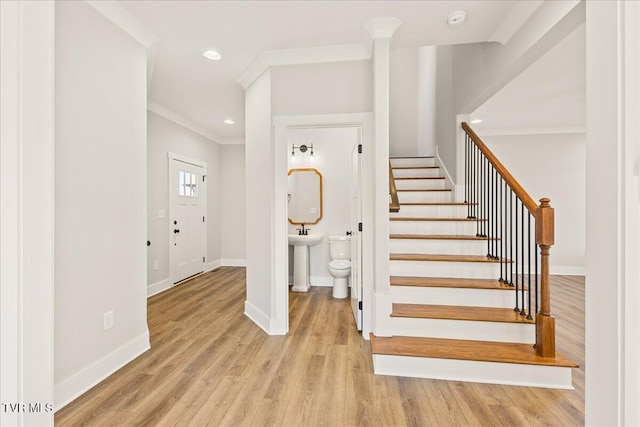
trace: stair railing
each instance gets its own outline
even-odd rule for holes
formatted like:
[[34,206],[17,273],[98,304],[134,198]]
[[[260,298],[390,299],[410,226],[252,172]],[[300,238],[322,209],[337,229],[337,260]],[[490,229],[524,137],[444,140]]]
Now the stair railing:
[[390,195],[389,212],[399,212],[400,208],[395,181],[391,164],[389,160],[389,189]]
[[467,218],[476,220],[476,236],[487,238],[487,257],[500,262],[500,282],[515,289],[515,311],[531,320],[535,314],[536,332],[536,351],[541,357],[555,357],[555,320],[551,313],[549,270],[549,251],[554,242],[554,209],[550,206],[548,198],[543,198],[538,205],[497,158],[466,123],[461,123],[465,133],[464,157],[465,195],[464,199],[467,204]]

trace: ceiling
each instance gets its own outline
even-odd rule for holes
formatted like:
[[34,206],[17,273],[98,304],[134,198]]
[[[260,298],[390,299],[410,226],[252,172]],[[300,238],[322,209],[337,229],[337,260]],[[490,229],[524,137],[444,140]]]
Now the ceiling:
[[[519,1],[492,1],[120,1],[119,4],[159,39],[150,87],[149,100],[219,137],[220,142],[244,137],[244,88],[236,81],[262,52],[298,48],[360,44],[364,39],[363,25],[372,19],[395,17],[401,20],[403,25],[394,34],[392,48],[477,42],[490,40]],[[449,27],[446,22],[449,14],[460,9],[467,13],[467,19],[461,26]],[[211,61],[203,58],[202,51],[213,48],[223,55],[221,61]],[[235,125],[227,125],[222,122],[228,118],[234,119]]]

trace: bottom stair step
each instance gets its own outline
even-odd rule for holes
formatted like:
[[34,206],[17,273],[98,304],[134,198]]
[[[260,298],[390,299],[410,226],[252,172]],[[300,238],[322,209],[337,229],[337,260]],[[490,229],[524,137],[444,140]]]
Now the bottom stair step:
[[374,362],[374,370],[376,374],[461,381],[567,389],[572,389],[571,369],[579,366],[558,352],[555,357],[551,358],[538,356],[535,349],[529,344],[525,344],[451,339],[396,336],[392,337],[377,337],[371,334],[371,346]]

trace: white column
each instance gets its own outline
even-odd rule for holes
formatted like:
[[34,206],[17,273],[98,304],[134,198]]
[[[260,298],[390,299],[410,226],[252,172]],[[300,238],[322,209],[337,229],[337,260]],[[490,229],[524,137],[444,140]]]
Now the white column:
[[639,3],[620,0],[587,2],[587,136],[586,269],[586,425],[640,425],[640,415],[638,406],[640,379],[638,364],[640,357],[640,340],[638,333],[640,296],[638,289],[640,251],[638,189],[638,153],[639,81],[638,53],[640,42],[637,29],[640,22]]
[[[0,52],[1,126],[0,153],[1,186],[0,199],[0,232],[2,236],[0,250],[1,328],[1,392],[0,425],[53,425],[53,181],[54,175],[53,131],[54,3],[2,1],[0,5]],[[5,404],[19,404],[17,410],[5,409]]]
[[398,19],[377,19],[368,22],[365,27],[373,39],[372,49],[374,117],[374,168],[375,172],[374,187],[374,298],[374,320],[373,331],[376,336],[392,336],[392,330],[390,314],[392,307],[391,291],[389,281],[389,249],[388,245],[389,227],[389,182],[388,177],[389,143],[390,101],[389,89],[390,41],[393,34],[401,23]]

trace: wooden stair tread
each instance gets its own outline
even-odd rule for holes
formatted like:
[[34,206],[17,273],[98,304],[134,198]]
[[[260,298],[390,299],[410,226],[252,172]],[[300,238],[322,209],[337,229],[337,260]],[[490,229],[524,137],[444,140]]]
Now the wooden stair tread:
[[403,317],[429,319],[441,319],[454,320],[477,321],[509,323],[535,324],[534,319],[528,319],[524,316],[510,308],[492,307],[459,306],[439,305],[415,304],[409,304],[393,303],[391,317]]
[[475,205],[478,203],[452,202],[404,202],[399,204],[402,206],[404,205],[411,206],[464,206]]
[[491,238],[472,235],[429,235],[407,234],[390,234],[390,239],[404,239],[427,240],[468,240],[477,241],[500,240],[496,238]]
[[433,156],[399,156],[395,157],[394,155],[394,157],[390,157],[390,159],[432,159],[435,157]]
[[[392,253],[390,256],[390,260],[419,261],[433,261],[456,262],[471,262],[494,263],[499,263],[500,259],[495,259],[489,258],[485,255],[459,255],[437,254],[418,254],[396,253]],[[509,260],[505,260],[505,262],[510,262]]]
[[398,180],[443,180],[446,178],[444,177],[396,177],[393,179]]
[[480,341],[396,336],[392,337],[377,337],[371,334],[371,349],[373,354],[422,357],[490,362],[509,363],[576,368],[578,365],[556,350],[556,357],[542,357],[538,355],[532,345],[526,344]]
[[444,192],[450,192],[453,190],[449,189],[397,189],[397,192],[439,192],[437,191]]
[[438,169],[441,167],[437,166],[392,166],[392,169]]
[[510,290],[512,291],[514,288],[503,283],[496,279],[479,279],[457,278],[424,277],[406,276],[390,276],[390,286],[403,286],[426,287],[460,288],[469,289]]
[[445,222],[448,221],[463,222],[467,222],[488,221],[485,219],[463,218],[455,218],[433,217],[390,217],[390,221],[441,221]]

